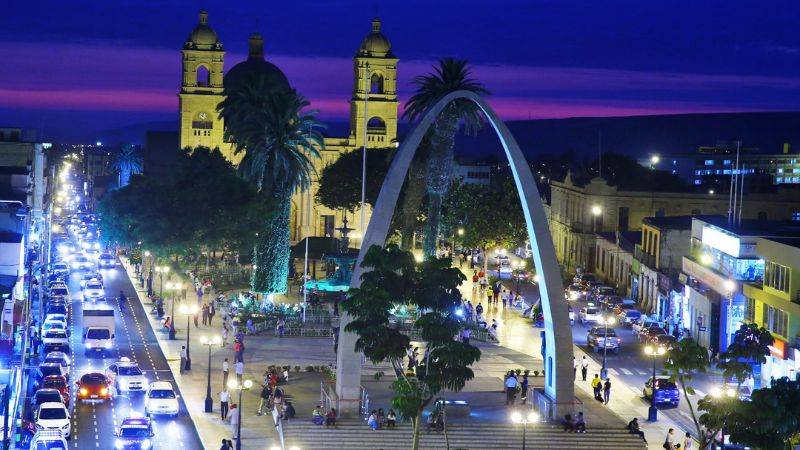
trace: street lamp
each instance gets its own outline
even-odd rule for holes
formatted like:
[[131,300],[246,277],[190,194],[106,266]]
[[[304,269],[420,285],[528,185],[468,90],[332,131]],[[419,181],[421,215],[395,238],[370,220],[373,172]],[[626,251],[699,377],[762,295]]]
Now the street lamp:
[[176,292],[182,288],[182,282],[173,282],[167,281],[166,286],[168,292],[172,291],[171,302],[171,311],[170,320],[169,339],[174,340],[176,335],[175,326],[175,302]]
[[609,325],[614,325],[616,321],[614,317],[606,316],[602,316],[600,320],[604,327],[603,353],[602,366],[600,375],[601,379],[607,379],[607,370],[606,363],[607,351],[607,347],[608,331]]
[[657,155],[652,155],[650,159],[651,167],[651,169],[654,169],[656,165],[660,162],[660,157]]
[[[198,310],[197,305],[188,303],[183,303],[180,307],[180,313],[187,315],[187,325],[186,348],[186,359],[185,370],[191,370],[190,345],[190,318],[196,314]],[[174,294],[173,296],[173,303],[174,301]]]
[[465,232],[464,228],[459,228],[457,231],[458,236],[463,236]]
[[511,421],[516,424],[523,424],[522,450],[526,450],[526,431],[528,423],[536,423],[539,419],[538,414],[534,411],[529,411],[526,416],[517,411],[516,411],[511,414]]
[[208,362],[207,385],[207,392],[205,402],[205,412],[210,414],[213,410],[213,401],[211,393],[211,351],[213,346],[221,344],[221,337],[217,335],[212,338],[208,338],[207,336],[202,336],[200,339],[201,344],[208,347]]
[[164,274],[165,274],[169,272],[169,267],[167,266],[157,266],[156,265],[155,270],[159,275],[160,285],[159,297],[163,298],[163,287],[164,289],[163,278]]
[[244,380],[241,384],[235,379],[230,379],[228,382],[228,388],[234,390],[239,390],[238,396],[239,420],[237,425],[236,442],[236,450],[241,450],[241,428],[244,416],[242,412],[242,391],[251,389],[253,385],[252,380],[248,379]]
[[601,216],[602,212],[602,208],[598,205],[594,205],[591,209],[591,213],[593,217],[592,221],[593,227],[593,232],[597,232],[597,218]]
[[[732,399],[737,397],[737,390],[731,387],[727,386],[723,386],[722,388],[718,387],[713,387],[710,393],[711,397],[718,401],[724,401]],[[720,430],[721,450],[725,450],[725,431],[724,429],[727,416],[723,417],[722,426]]]
[[666,353],[666,349],[662,346],[657,346],[647,345],[644,349],[644,353],[648,356],[652,358],[653,363],[652,368],[652,381],[651,404],[648,411],[648,421],[654,422],[657,421],[657,409],[655,403],[656,373],[656,358],[662,356]]

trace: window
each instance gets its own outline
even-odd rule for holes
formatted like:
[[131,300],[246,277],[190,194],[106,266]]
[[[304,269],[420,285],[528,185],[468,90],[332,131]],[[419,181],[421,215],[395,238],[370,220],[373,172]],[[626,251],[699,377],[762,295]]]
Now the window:
[[800,221],[800,212],[793,212],[792,216],[792,220],[795,221]]
[[750,323],[754,322],[755,318],[755,309],[756,305],[755,303],[755,299],[747,297],[746,302],[744,314],[744,321]]
[[370,83],[370,94],[384,94],[383,77],[379,74],[375,73],[371,76]]
[[773,333],[783,336],[787,336],[788,330],[788,314],[782,310],[769,305],[764,305],[762,318],[763,320],[763,326]]
[[210,72],[206,67],[201,65],[197,67],[196,74],[196,85],[201,87],[205,87],[210,86]]
[[714,161],[713,159],[711,160],[705,160],[704,164],[707,166],[711,166],[714,165]]
[[619,207],[618,212],[618,228],[622,231],[627,231],[629,224],[629,207]]
[[765,267],[765,272],[764,281],[765,285],[782,292],[788,293],[790,286],[790,268],[770,261],[768,261]]
[[724,160],[723,165],[727,165],[725,166],[731,165],[732,160]]
[[386,130],[386,124],[381,118],[377,117],[372,117],[367,124],[367,129],[368,133],[379,134],[385,134]]

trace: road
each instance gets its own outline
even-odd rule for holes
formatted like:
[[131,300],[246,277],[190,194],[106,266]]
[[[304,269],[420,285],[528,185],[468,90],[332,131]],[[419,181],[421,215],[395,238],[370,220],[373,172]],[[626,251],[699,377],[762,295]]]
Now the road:
[[[127,357],[136,362],[149,381],[170,381],[179,393],[177,386],[140,303],[128,300],[124,311],[121,315],[117,299],[121,290],[128,299],[135,297],[135,289],[119,264],[116,269],[102,271],[107,297],[107,303],[115,308],[116,340],[114,348],[103,357],[86,357],[81,337],[83,303],[79,281],[82,272],[70,274],[68,284],[72,298],[70,346],[73,364],[71,368],[72,398],[76,398],[74,382],[85,373],[92,371],[103,371],[108,365],[121,357]],[[69,446],[77,449],[101,448],[114,449],[114,430],[131,412],[144,413],[143,394],[126,395],[118,394],[108,403],[83,403],[72,401],[73,438]],[[181,396],[181,413],[176,419],[158,418],[153,421],[156,435],[153,441],[153,449],[203,449],[202,444]]]

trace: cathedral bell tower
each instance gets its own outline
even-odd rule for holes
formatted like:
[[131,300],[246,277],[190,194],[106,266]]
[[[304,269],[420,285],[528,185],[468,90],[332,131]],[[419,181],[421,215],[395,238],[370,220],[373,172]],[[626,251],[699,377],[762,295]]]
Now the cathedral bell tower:
[[218,148],[228,159],[232,150],[230,144],[224,143],[223,136],[224,126],[217,113],[216,107],[223,99],[223,76],[224,52],[222,44],[214,31],[208,24],[208,13],[202,10],[199,15],[199,21],[184,44],[182,52],[182,82],[179,97],[180,125],[180,149],[199,147]]
[[350,119],[351,141],[355,143],[356,148],[362,147],[366,135],[366,147],[371,148],[396,146],[398,113],[397,82],[397,67],[398,59],[392,54],[390,41],[381,33],[381,20],[375,17],[372,22],[372,32],[364,38],[354,58],[354,80]]

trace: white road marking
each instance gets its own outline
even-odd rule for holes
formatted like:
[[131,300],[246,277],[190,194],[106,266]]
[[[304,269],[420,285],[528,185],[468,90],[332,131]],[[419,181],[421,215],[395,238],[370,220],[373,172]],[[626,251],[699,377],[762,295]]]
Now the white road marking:
[[633,372],[628,369],[624,368],[620,368],[620,370],[623,374],[628,375],[633,375]]

